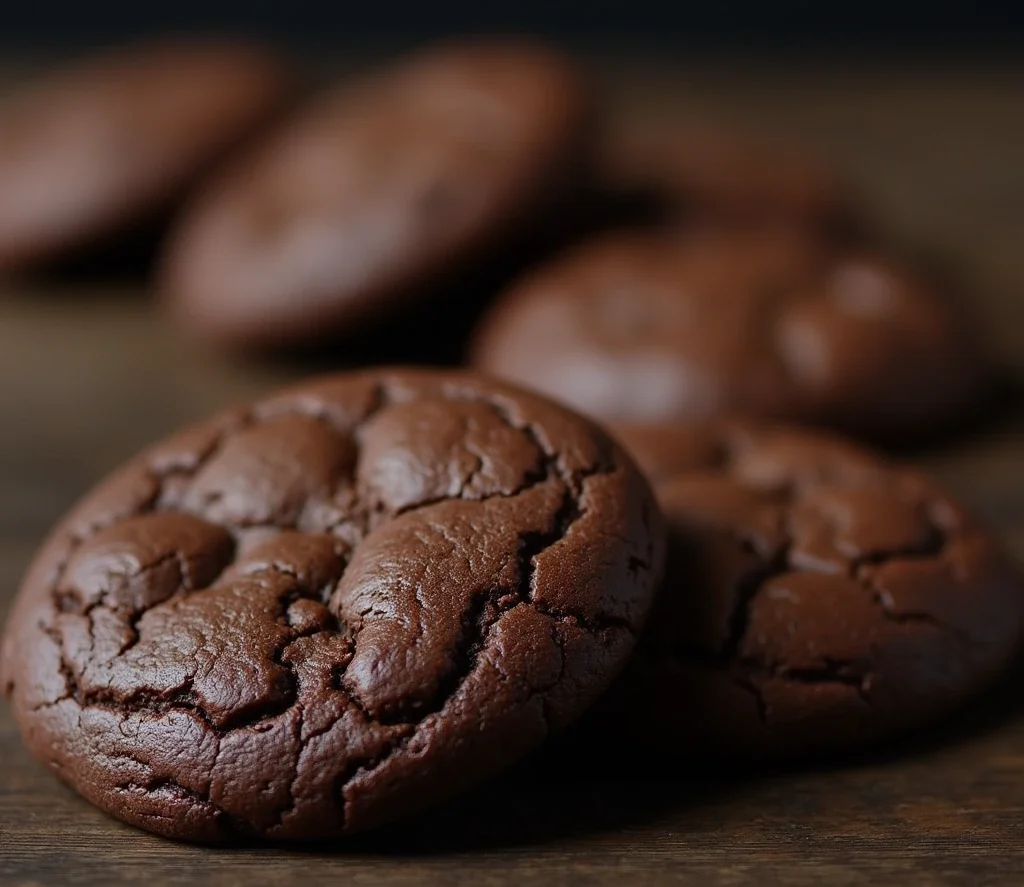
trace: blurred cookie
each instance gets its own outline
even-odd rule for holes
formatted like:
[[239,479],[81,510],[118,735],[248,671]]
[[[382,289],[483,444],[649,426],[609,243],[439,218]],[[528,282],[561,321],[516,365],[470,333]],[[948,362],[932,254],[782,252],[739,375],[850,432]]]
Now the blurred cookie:
[[1024,596],[992,539],[961,508],[916,471],[892,464],[842,439],[793,429],[729,422],[724,425],[615,428],[653,482],[670,526],[669,569],[636,653],[589,726],[593,732],[639,755],[652,751],[754,760],[808,757],[861,748],[930,723],[955,708],[1009,665],[1021,639]]
[[953,422],[974,404],[983,380],[982,362],[956,311],[930,284],[901,264],[868,251],[835,250],[786,228],[742,232],[719,230],[690,235],[614,234],[585,245],[527,276],[506,293],[480,325],[472,346],[472,360],[478,367],[545,392],[599,419],[641,422],[685,420],[736,412],[839,428],[857,435],[889,439],[925,435]]
[[237,346],[255,347],[298,343],[357,326],[363,321],[431,291],[500,243],[544,222],[546,210],[562,198],[579,174],[590,109],[586,88],[574,68],[558,54],[528,43],[482,41],[434,48],[358,82],[329,93],[234,167],[192,207],[172,244],[165,263],[164,288],[173,313],[200,336]]
[[279,110],[288,92],[288,78],[278,59],[261,50],[239,44],[181,39],[135,45],[110,52],[58,72],[0,99],[0,271],[17,270],[66,255],[168,210],[215,160]]
[[600,166],[604,188],[615,201],[654,218],[709,217],[736,223],[792,223],[825,230],[839,230],[851,225],[855,212],[847,184],[819,158],[793,144],[739,132],[707,123],[674,124],[640,127],[613,127],[606,135]]

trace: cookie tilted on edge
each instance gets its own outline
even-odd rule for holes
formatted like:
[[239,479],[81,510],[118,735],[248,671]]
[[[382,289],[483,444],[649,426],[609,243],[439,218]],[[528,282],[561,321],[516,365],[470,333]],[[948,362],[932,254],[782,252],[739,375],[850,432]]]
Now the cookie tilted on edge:
[[601,734],[676,756],[683,750],[747,760],[806,757],[855,750],[929,724],[957,707],[1007,667],[1019,647],[1024,623],[1024,594],[992,538],[926,478],[836,437],[779,427],[727,423],[707,426],[674,426],[616,429],[653,482],[669,524],[669,554],[665,580],[634,656],[597,715]]
[[295,344],[354,329],[405,302],[434,298],[445,301],[438,285],[475,266],[493,250],[550,223],[549,216],[579,181],[590,130],[591,100],[583,78],[566,58],[542,46],[514,40],[480,40],[436,46],[359,80],[328,91],[232,167],[187,212],[165,256],[162,288],[173,315],[196,334],[221,343],[250,348]]
[[52,74],[0,99],[0,271],[18,270],[60,257],[162,214],[183,197],[186,189],[229,149],[264,124],[281,109],[289,94],[289,75],[276,56],[260,48],[232,42],[181,38],[139,43],[108,52]]
[[307,839],[361,831],[437,803],[515,762],[576,716],[603,690],[627,658],[651,599],[663,552],[663,527],[650,490],[628,456],[593,425],[542,399],[466,373],[385,370],[324,378],[197,426],[149,449],[91,493],[56,530],[30,569],[5,631],[1,681],[27,745],[53,772],[102,809],[137,826],[174,838],[212,842],[236,838]]

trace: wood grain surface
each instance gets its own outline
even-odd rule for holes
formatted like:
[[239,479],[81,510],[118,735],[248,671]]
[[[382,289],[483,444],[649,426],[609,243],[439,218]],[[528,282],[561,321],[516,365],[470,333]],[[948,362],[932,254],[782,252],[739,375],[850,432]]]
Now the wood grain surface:
[[[825,769],[741,776],[703,773],[698,763],[675,774],[646,775],[630,760],[579,761],[570,748],[528,764],[485,792],[424,821],[366,841],[300,852],[271,849],[213,850],[176,845],[119,825],[55,782],[21,747],[8,708],[0,702],[0,883],[7,885],[205,884],[494,885],[580,884],[987,885],[1024,883],[1024,704],[1021,675],[1016,675],[941,730],[881,755]],[[989,59],[846,59],[788,60],[620,61],[600,67],[607,90],[620,113],[641,120],[701,111],[794,135],[831,154],[862,188],[866,200],[892,233],[928,250],[957,271],[990,349],[1012,378],[1024,375],[1024,65]],[[181,340],[162,323],[143,282],[47,281],[0,284],[0,617],[11,603],[22,570],[53,521],[97,479],[146,443],[225,404],[252,397],[309,369],[301,365],[243,363],[211,355]],[[1024,562],[1024,411],[1009,393],[1004,404],[969,433],[910,456],[924,463],[995,526],[1013,554]]]

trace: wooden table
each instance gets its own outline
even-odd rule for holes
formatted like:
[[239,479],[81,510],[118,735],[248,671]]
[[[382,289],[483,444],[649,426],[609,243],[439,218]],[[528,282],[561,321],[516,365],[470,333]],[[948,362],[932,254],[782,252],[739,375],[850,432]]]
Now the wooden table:
[[[56,783],[20,746],[8,709],[0,703],[0,884],[279,884],[542,884],[877,884],[982,885],[1024,883],[1024,725],[1019,678],[939,733],[913,746],[839,768],[734,779],[716,776],[655,778],[635,774],[629,761],[592,762],[586,767],[550,760],[526,767],[484,795],[401,832],[331,852],[290,853],[274,849],[218,851],[174,845],[115,823]],[[604,78],[621,114],[644,116],[675,107],[707,110],[798,135],[831,152],[857,182],[892,231],[933,248],[964,271],[977,315],[994,354],[1019,378],[1024,362],[1024,66],[979,59],[789,61],[717,59],[676,65],[651,60],[604,66]],[[299,373],[301,368],[228,362],[180,341],[155,315],[142,284],[4,284],[0,300],[0,615],[8,607],[25,564],[50,525],[92,482],[148,441],[229,402],[245,399]],[[997,527],[1014,555],[1024,559],[1024,410],[1012,406],[973,434],[917,455]]]

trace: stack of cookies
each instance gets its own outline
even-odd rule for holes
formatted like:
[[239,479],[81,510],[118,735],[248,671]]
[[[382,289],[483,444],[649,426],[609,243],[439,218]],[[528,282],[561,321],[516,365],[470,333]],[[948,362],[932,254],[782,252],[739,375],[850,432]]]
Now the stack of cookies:
[[[325,839],[392,824],[482,784],[575,725],[565,741],[629,759],[687,757],[750,764],[848,754],[934,723],[983,689],[1016,658],[1024,629],[1024,593],[991,535],[925,475],[865,447],[934,439],[967,421],[986,395],[992,374],[943,283],[877,235],[835,174],[782,145],[694,123],[643,134],[611,127],[579,66],[552,49],[520,40],[481,40],[438,46],[300,100],[282,63],[264,50],[218,43],[168,42],[126,49],[49,78],[0,104],[0,271],[17,274],[109,247],[150,224],[162,231],[155,289],[169,319],[227,353],[326,352],[344,369],[225,412],[154,445],[98,486],[58,525],[30,568],[2,638],[0,680],[29,749],[60,778],[111,815],[167,837],[204,842]],[[373,366],[383,357],[437,364],[416,369]]]

